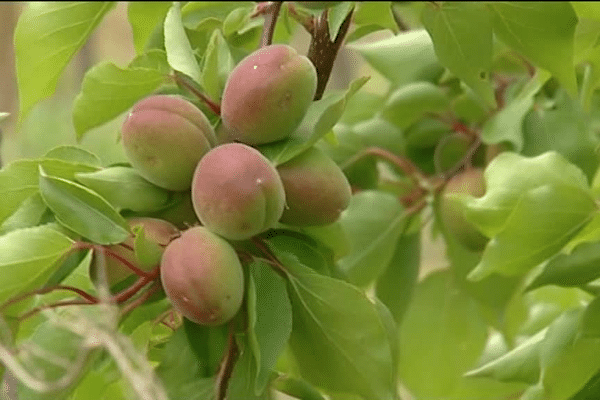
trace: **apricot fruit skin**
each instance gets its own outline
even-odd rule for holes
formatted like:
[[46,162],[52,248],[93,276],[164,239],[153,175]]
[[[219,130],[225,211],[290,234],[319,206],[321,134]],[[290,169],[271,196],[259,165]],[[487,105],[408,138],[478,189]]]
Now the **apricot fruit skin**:
[[163,287],[167,296],[175,308],[186,318],[198,324],[213,326],[222,325],[233,317],[241,307],[244,289],[244,276],[242,266],[233,247],[225,240],[203,227],[198,226],[188,229],[178,238],[172,241],[167,247],[162,255],[160,274]]
[[470,250],[478,252],[484,249],[489,239],[478,231],[465,217],[462,209],[459,203],[448,198],[447,196],[452,193],[464,193],[469,194],[475,197],[480,197],[484,195],[486,191],[483,170],[479,168],[472,168],[456,175],[449,180],[443,190],[440,202],[440,213],[442,221],[450,233],[464,246]]
[[[144,226],[144,233],[146,238],[162,246],[167,246],[172,238],[176,236],[179,232],[176,226],[166,221],[160,219],[143,217],[131,218],[127,220],[131,228],[140,225]],[[118,260],[107,255],[105,259],[106,274],[107,282],[110,287],[135,274]],[[108,246],[107,249],[128,261],[133,265],[144,271],[148,271],[153,266],[144,266],[140,264],[135,255],[134,250],[134,236],[130,236],[121,244]],[[90,268],[90,275],[95,282],[98,278],[98,269],[100,265],[100,261],[98,255],[94,254]]]
[[197,165],[192,184],[192,202],[196,213],[201,223],[213,232],[231,240],[245,240],[273,227],[282,215],[285,199],[283,184],[273,164],[256,149],[239,143],[232,143],[218,146],[205,155]]
[[251,145],[265,144],[287,138],[298,127],[313,99],[316,91],[317,81],[316,69],[308,58],[299,54],[291,47],[281,43],[264,47],[252,53],[242,60],[233,70],[227,80],[222,97],[221,112],[223,126],[221,142],[237,141]]
[[190,188],[193,172],[200,158],[216,145],[216,137],[213,129],[205,115],[195,105],[180,97],[169,95],[155,95],[146,98],[135,104],[123,123],[122,130],[122,139],[125,153],[132,165],[147,180],[162,188],[174,191],[183,191]]
[[335,222],[339,217],[342,211],[348,207],[351,197],[351,187],[346,177],[339,166],[320,149],[313,147],[287,162],[278,166],[277,170],[284,185],[286,204],[280,221],[289,225],[304,226],[326,225]]

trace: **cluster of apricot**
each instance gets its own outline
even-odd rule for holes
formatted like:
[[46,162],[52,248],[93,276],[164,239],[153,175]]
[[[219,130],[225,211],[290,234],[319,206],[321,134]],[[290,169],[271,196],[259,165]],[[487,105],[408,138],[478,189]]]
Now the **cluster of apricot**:
[[241,262],[231,242],[247,240],[281,223],[297,226],[325,225],[335,222],[349,203],[351,195],[349,183],[337,164],[317,148],[311,148],[289,161],[276,166],[253,146],[287,139],[298,127],[315,95],[317,80],[316,70],[310,60],[287,45],[270,45],[259,49],[242,60],[230,74],[222,96],[221,109],[222,128],[218,135],[200,109],[180,96],[154,95],[140,101],[131,110],[122,127],[122,143],[132,166],[149,182],[172,191],[189,191],[194,212],[201,224],[185,228],[179,235],[177,227],[164,220],[151,218],[131,219],[130,224],[143,224],[147,238],[165,247],[159,267],[161,282],[167,296],[175,308],[186,318],[203,325],[220,325],[231,319],[238,311],[242,303],[244,288],[244,275]]

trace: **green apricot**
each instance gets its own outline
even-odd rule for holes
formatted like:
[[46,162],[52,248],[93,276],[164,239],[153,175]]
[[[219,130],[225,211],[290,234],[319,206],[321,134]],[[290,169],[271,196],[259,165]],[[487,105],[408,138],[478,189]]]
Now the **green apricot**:
[[233,247],[226,241],[203,227],[198,226],[186,230],[181,236],[170,243],[165,250],[162,257],[160,271],[162,284],[166,294],[174,307],[186,318],[198,324],[213,326],[222,325],[233,317],[241,307],[244,289],[244,277],[241,264]]
[[298,54],[294,48],[283,44],[277,44],[264,47],[250,54],[237,65],[229,76],[224,89],[221,106],[221,115],[223,123],[223,137],[219,138],[221,142],[236,141],[251,145],[265,144],[287,138],[299,125],[307,111],[315,95],[317,83],[316,69],[308,58]]
[[256,149],[239,143],[232,143],[218,146],[205,155],[198,164],[192,181],[192,202],[197,215],[203,225],[212,231],[230,240],[245,240],[273,227],[282,215],[285,199],[283,184],[273,164]]
[[289,161],[278,166],[277,170],[282,180],[285,192],[286,204],[280,221],[289,225],[306,226],[326,225],[335,222],[339,217],[341,212],[348,207],[351,197],[351,187],[346,177],[338,165],[320,149],[313,147]]
[[132,165],[144,178],[158,186],[172,191],[183,191],[190,188],[193,173],[196,166],[201,157],[216,145],[216,137],[213,129],[205,115],[195,105],[177,96],[163,95],[155,95],[146,98],[137,103],[132,109],[125,120],[122,127],[122,139],[125,152]]
[[[162,247],[167,246],[173,237],[177,235],[179,231],[174,225],[166,221],[154,218],[141,217],[128,219],[128,223],[131,228],[140,225],[144,227],[144,233],[146,238],[158,244]],[[106,255],[105,260],[105,267],[107,283],[110,287],[123,281],[134,274],[134,273],[121,262],[113,257]],[[107,246],[107,250],[121,257],[133,265],[142,270],[147,271],[154,266],[145,266],[137,260],[134,251],[134,243],[135,237],[132,235],[120,244]],[[90,275],[94,281],[98,281],[98,270],[100,267],[100,258],[95,252],[90,267]]]
[[482,251],[485,247],[489,239],[480,233],[465,217],[461,205],[458,201],[451,199],[448,195],[455,193],[464,193],[476,197],[482,197],[485,193],[485,181],[482,169],[476,168],[466,170],[450,179],[444,188],[442,195],[440,206],[440,213],[442,221],[450,233],[463,245],[467,248],[473,251]]

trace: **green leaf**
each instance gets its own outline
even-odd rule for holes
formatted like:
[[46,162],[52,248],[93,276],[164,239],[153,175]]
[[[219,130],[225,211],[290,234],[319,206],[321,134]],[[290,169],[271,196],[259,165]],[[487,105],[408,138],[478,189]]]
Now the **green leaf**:
[[[367,398],[392,398],[396,392],[391,355],[391,347],[386,329],[374,304],[360,291],[346,282],[320,275],[300,263],[286,260],[285,267],[289,282],[289,292],[293,309],[293,325],[290,343],[303,378],[316,385],[333,392],[344,392],[355,393]],[[275,255],[281,260],[279,253]]]
[[390,264],[395,251],[398,240],[406,225],[407,218],[403,211],[403,207],[394,195],[379,191],[362,191],[352,196],[349,207],[340,215],[340,222],[349,239],[350,245],[350,253],[338,262],[339,267],[351,283],[361,286],[369,284],[381,274]]
[[593,400],[597,399],[600,394],[600,371],[598,371],[592,378],[591,377],[580,390],[568,400]]
[[357,30],[366,28],[372,32],[376,30],[385,29],[391,30],[394,34],[398,34],[398,27],[394,19],[392,11],[392,2],[387,2],[380,1],[376,2],[359,2],[353,17],[353,24],[357,27],[355,32],[346,38],[348,43],[361,37],[362,36],[355,34]]
[[403,383],[417,398],[449,398],[458,387],[462,374],[475,363],[484,347],[487,335],[487,328],[474,300],[457,290],[453,283],[451,271],[434,271],[418,284],[400,328],[400,376]]
[[581,318],[581,326],[579,330],[584,337],[592,337],[596,338],[600,337],[600,297],[596,297],[587,305],[585,309]]
[[163,252],[163,248],[158,243],[146,238],[144,227],[142,224],[132,227],[133,233],[135,234],[134,245],[134,253],[136,258],[142,267],[150,267],[157,266],[161,260]]
[[100,159],[94,154],[86,150],[76,146],[68,145],[62,145],[52,149],[45,154],[42,158],[49,159],[56,159],[74,163],[83,164],[99,168],[102,164]]
[[73,242],[66,236],[47,226],[40,226],[31,228],[19,229],[0,236],[0,304],[12,296],[21,292],[35,288],[43,283],[53,271],[56,263],[70,248]]
[[222,22],[233,11],[238,8],[245,7],[251,7],[255,5],[253,2],[230,2],[188,2],[182,7],[181,12],[186,28],[195,29],[199,24],[208,19],[216,19]]
[[298,129],[291,135],[289,139],[266,145],[258,146],[258,149],[277,166],[290,160],[311,147],[332,129],[342,116],[347,102],[370,78],[365,77],[356,79],[352,82],[347,90],[340,93],[330,93],[319,100],[312,102],[307,112]]
[[137,54],[143,53],[145,46],[158,24],[162,24],[168,11],[172,4],[171,2],[129,2],[127,6],[128,20],[131,26],[132,30],[134,46]]
[[134,168],[118,166],[106,168],[97,172],[76,174],[76,180],[94,191],[104,198],[117,209],[126,209],[138,212],[150,212],[159,210],[165,207],[170,200],[170,193],[166,190],[156,186],[142,178]]
[[43,201],[39,193],[35,193],[24,200],[12,215],[5,220],[0,226],[0,235],[14,230],[36,226],[38,225],[47,211],[46,205]]
[[[569,190],[572,197],[577,193],[582,197],[592,197],[586,177],[579,168],[570,163],[561,155],[552,151],[535,157],[526,157],[510,152],[505,152],[496,157],[486,168],[484,175],[486,182],[486,195],[477,199],[470,198],[466,203],[465,213],[468,220],[477,226],[487,237],[492,237],[502,231],[506,222],[522,196],[529,191],[545,185],[561,186]],[[522,174],[525,170],[528,174]]]
[[22,122],[33,106],[41,100],[50,96],[54,93],[59,78],[64,68],[75,54],[84,44],[105,15],[115,6],[116,2],[34,2],[29,4],[20,16],[16,26],[14,35],[16,67],[20,104],[19,121]]
[[382,112],[383,117],[404,130],[428,113],[440,113],[447,110],[450,105],[449,99],[442,89],[435,85],[429,82],[413,82],[399,88],[391,94],[387,100]]
[[255,377],[258,371],[251,349],[248,336],[243,334],[237,334],[236,339],[239,354],[228,382],[227,395],[227,400],[260,400],[265,398],[264,390],[260,392],[255,384]]
[[[524,140],[523,121],[528,112],[532,109],[534,102],[534,97],[550,77],[550,74],[544,71],[538,71],[535,75],[514,99],[491,118],[485,122],[482,131],[481,137],[484,143],[491,144],[506,142],[511,143],[515,151],[520,152],[523,148]],[[554,148],[547,148],[545,151],[550,150]],[[541,140],[537,136],[535,140]]]
[[333,42],[337,36],[340,28],[347,16],[350,11],[354,6],[353,2],[341,2],[328,9],[328,17],[327,19],[329,36]]
[[475,2],[445,2],[440,5],[436,4],[428,4],[423,11],[423,24],[431,36],[436,54],[441,64],[448,68],[451,72],[461,79],[491,108],[496,108],[496,103],[489,75],[492,63],[492,25],[490,14],[484,4]]
[[254,307],[248,310],[249,320],[253,322],[249,333],[250,341],[256,343],[256,348],[252,348],[256,363],[255,392],[257,396],[264,391],[271,376],[271,371],[274,367],[280,354],[287,343],[292,329],[292,309],[287,293],[285,281],[272,270],[271,266],[263,262],[256,262],[249,266],[250,276],[256,291],[256,299]]
[[375,289],[377,297],[386,305],[397,323],[400,324],[407,309],[410,303],[418,277],[421,258],[420,253],[421,240],[418,234],[402,235],[397,242],[394,253],[389,263],[383,273],[378,277]]
[[417,80],[423,80],[424,76],[429,74],[431,68],[441,71],[437,59],[431,39],[426,30],[414,30],[375,42],[366,44],[351,44],[346,47],[357,51],[375,69],[395,85],[399,86]]
[[196,82],[201,83],[201,75],[199,66],[185,32],[182,20],[181,10],[178,2],[175,2],[169,10],[165,19],[164,24],[165,50],[166,49],[168,63],[174,70],[179,71],[189,76]]
[[594,242],[590,243],[582,243],[575,247],[570,254],[560,254],[550,260],[544,267],[541,273],[528,285],[527,289],[530,290],[546,285],[554,285],[566,287],[580,286],[590,282],[600,277],[600,242]]
[[227,79],[231,71],[234,67],[234,63],[226,41],[222,34],[220,29],[215,29],[211,36],[204,54],[202,68],[199,82],[202,86],[208,96],[215,101],[220,101]]
[[267,242],[270,248],[279,255],[280,259],[283,263],[300,263],[309,266],[318,273],[325,275],[331,275],[331,268],[330,264],[323,254],[318,249],[313,240],[300,234],[295,234],[291,232],[274,231],[273,236],[268,238]]
[[298,399],[307,400],[327,400],[327,398],[314,387],[307,382],[301,379],[286,375],[281,375],[274,380],[272,385],[274,389],[281,392]]
[[568,2],[490,2],[485,4],[491,12],[494,32],[500,40],[529,59],[535,64],[551,72],[565,87],[571,96],[575,97],[577,93],[577,86],[573,64],[574,35],[577,22],[577,17],[573,8]]
[[524,382],[533,384],[538,381],[540,373],[539,354],[547,329],[543,329],[534,335],[524,341],[510,351],[491,361],[469,371],[464,374],[465,377],[486,377],[495,379],[504,382]]
[[510,216],[506,221],[501,232],[494,236],[485,249],[481,261],[469,275],[469,279],[476,280],[481,279],[495,272],[504,275],[521,275],[559,251],[590,219],[596,207],[594,200],[584,193],[575,191],[567,185],[546,185],[527,191],[519,200]]
[[[96,65],[85,73],[81,91],[75,99],[73,106],[73,120],[78,139],[81,139],[86,132],[111,120],[130,108],[137,101],[151,93],[164,83],[166,79],[164,65],[166,65],[164,52],[160,50],[153,50],[149,53],[139,56],[125,69],[120,68],[111,63],[105,62]],[[155,67],[148,65],[151,61],[159,65]]]
[[42,197],[47,206],[53,211],[58,221],[64,226],[98,244],[114,244],[123,242],[129,235],[129,226],[123,217],[105,200],[97,194],[83,186],[61,178],[50,176],[40,166],[39,186]]

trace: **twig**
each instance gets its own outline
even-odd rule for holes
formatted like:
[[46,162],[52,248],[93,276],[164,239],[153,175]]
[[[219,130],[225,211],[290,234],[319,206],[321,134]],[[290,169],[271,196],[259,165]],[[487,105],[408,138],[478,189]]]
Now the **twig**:
[[174,71],[172,78],[177,84],[185,88],[197,97],[206,104],[211,111],[218,116],[220,116],[220,105],[209,98],[201,92],[199,88],[197,88],[195,84],[189,81],[184,75],[177,71]]
[[256,7],[256,11],[250,17],[255,17],[259,15],[264,15],[264,22],[262,34],[260,43],[260,47],[264,47],[272,44],[273,35],[280,10],[282,5],[282,1],[278,1],[274,2],[263,2],[259,3]]
[[127,315],[129,312],[141,305],[150,298],[153,294],[157,292],[161,287],[159,283],[155,281],[152,286],[139,297],[134,300],[128,304],[122,309],[121,314],[123,316]]
[[222,361],[216,380],[216,385],[215,387],[216,391],[215,396],[216,400],[222,400],[226,399],[228,382],[232,374],[235,363],[238,353],[238,349],[234,334],[234,325],[233,320],[229,323],[228,330],[228,344],[227,351]]
[[90,305],[97,304],[97,302],[90,302],[86,300],[80,299],[73,300],[58,302],[38,307],[32,309],[26,313],[18,317],[18,321],[20,322],[44,310],[66,306],[77,305]]
[[331,74],[335,59],[345,37],[349,29],[354,10],[354,7],[348,14],[341,25],[337,35],[332,42],[329,32],[328,19],[328,10],[326,10],[315,20],[311,31],[309,31],[312,37],[307,56],[311,61],[315,67],[317,72],[317,88],[314,100],[318,100],[322,97]]

